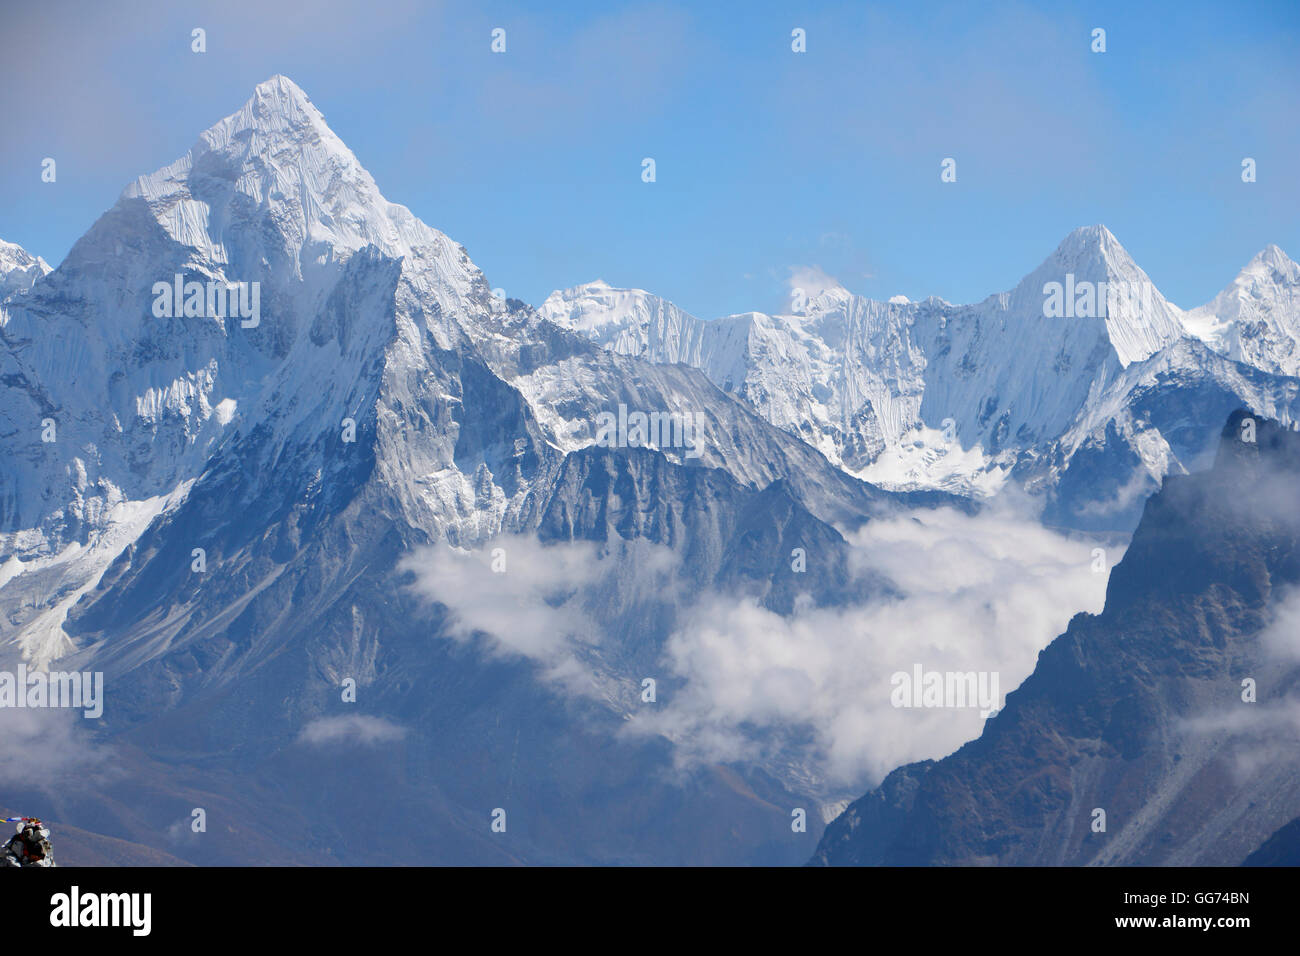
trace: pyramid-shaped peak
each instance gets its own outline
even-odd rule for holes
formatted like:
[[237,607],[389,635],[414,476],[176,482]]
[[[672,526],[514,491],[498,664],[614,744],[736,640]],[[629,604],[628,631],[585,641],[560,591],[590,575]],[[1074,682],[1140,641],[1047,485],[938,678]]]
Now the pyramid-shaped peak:
[[1269,244],[1252,258],[1227,287],[1223,289],[1215,299],[1194,311],[1223,321],[1240,313],[1243,301],[1254,300],[1294,299],[1296,295],[1296,287],[1300,285],[1300,266],[1275,244]]
[[[305,144],[321,145],[355,163],[355,157],[327,125],[322,114],[302,89],[286,76],[278,74],[255,86],[252,96],[239,110],[217,123],[200,136],[200,146],[221,149],[238,140],[246,139],[249,150],[254,152],[281,145],[286,141],[300,141]],[[252,130],[253,136],[246,136]]]
[[1140,268],[1114,235],[1104,225],[1096,224],[1075,229],[1066,236],[1036,270],[1023,280],[1022,285],[1039,295],[1043,281],[1063,281],[1066,275],[1095,282],[1116,280],[1137,281],[1149,281]]
[[282,74],[276,74],[254,87],[254,98],[264,97],[269,98],[280,98],[306,104],[310,100],[303,90],[288,77]]
[[235,117],[246,116],[258,125],[278,125],[279,121],[286,120],[293,122],[305,119],[323,125],[323,116],[304,91],[286,76],[278,74],[255,86],[252,95],[243,108]]
[[1096,224],[1076,229],[1066,236],[1058,246],[1054,254],[1053,258],[1059,261],[1068,261],[1099,260],[1108,265],[1131,265],[1134,261],[1118,240],[1104,225]]
[[1063,317],[1104,324],[1104,333],[1123,365],[1145,359],[1184,334],[1177,308],[1172,307],[1106,226],[1099,224],[1074,229],[1033,273],[1025,277],[1011,294],[1013,308],[1050,319]]
[[387,201],[355,155],[330,128],[304,91],[286,76],[278,74],[257,85],[244,105],[203,132],[187,155],[129,185],[121,198],[127,202],[143,199],[168,234],[218,264],[236,261],[241,245],[250,262],[264,259],[267,236],[279,237],[293,262],[307,243],[332,247],[336,259],[372,244],[392,258],[408,257],[418,248],[437,258],[441,271],[459,274],[466,266],[442,234],[419,221],[406,208]]
[[[126,190],[124,196],[158,199],[175,190],[176,185],[187,177],[198,159],[208,153],[224,153],[237,165],[248,167],[250,163],[261,173],[297,167],[304,168],[316,178],[327,170],[344,173],[347,179],[365,183],[373,189],[373,182],[348,147],[332,131],[304,91],[285,75],[277,74],[256,86],[251,96],[239,110],[225,117],[203,132],[188,155],[150,175],[141,177]],[[289,153],[296,158],[288,162]]]
[[1300,274],[1300,265],[1293,260],[1276,244],[1269,244],[1255,256],[1243,270],[1243,274],[1248,273],[1256,274],[1265,273],[1271,273],[1284,276],[1292,276]]
[[1104,244],[1108,242],[1118,246],[1118,241],[1104,224],[1093,224],[1075,229],[1066,237],[1065,242],[1073,241],[1077,243]]
[[1024,283],[1038,294],[1044,281],[1065,281],[1071,275],[1075,281],[1105,282],[1150,283],[1149,278],[1110,230],[1103,225],[1097,224],[1075,229],[1064,238],[1053,252]]

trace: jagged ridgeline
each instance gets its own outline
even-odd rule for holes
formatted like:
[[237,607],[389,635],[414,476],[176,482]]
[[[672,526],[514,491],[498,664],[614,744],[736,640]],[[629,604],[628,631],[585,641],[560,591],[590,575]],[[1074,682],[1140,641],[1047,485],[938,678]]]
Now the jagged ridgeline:
[[1048,522],[1068,527],[1131,532],[1145,500],[1166,474],[1182,474],[1208,466],[1220,422],[1237,406],[1286,422],[1294,421],[1300,362],[1300,267],[1274,245],[1263,249],[1213,302],[1187,312],[1171,304],[1105,226],[1089,226],[1073,231],[1043,263],[1011,290],[965,306],[937,299],[874,301],[839,288],[793,291],[790,314],[745,313],[704,322],[654,294],[596,281],[551,294],[541,314],[614,351],[661,363],[685,363],[702,369],[717,386],[742,398],[772,423],[806,440],[847,472],[892,489],[932,488],[979,495],[1018,485],[1044,497]]

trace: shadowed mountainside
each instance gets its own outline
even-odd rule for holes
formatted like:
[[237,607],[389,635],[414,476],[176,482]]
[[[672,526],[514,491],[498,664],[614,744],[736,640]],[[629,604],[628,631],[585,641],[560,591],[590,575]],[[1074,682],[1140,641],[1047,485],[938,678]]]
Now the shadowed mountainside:
[[[1300,656],[1288,613],[1291,590],[1300,580],[1300,435],[1238,411],[1226,423],[1215,465],[1208,472],[1171,478],[1147,504],[1131,546],[1111,575],[1104,612],[1076,615],[1065,633],[1040,653],[1035,671],[986,724],[981,736],[944,759],[902,766],[829,825],[812,862],[827,865],[1236,865],[1300,811],[1300,749],[1296,748],[1297,678]],[[1248,703],[1247,679],[1253,682],[1258,700]],[[1105,812],[1105,831],[1097,829],[1098,811]]]

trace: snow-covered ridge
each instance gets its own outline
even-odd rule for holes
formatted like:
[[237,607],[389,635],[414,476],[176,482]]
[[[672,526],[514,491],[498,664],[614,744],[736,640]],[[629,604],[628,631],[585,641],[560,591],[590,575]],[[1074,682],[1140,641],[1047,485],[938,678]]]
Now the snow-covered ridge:
[[[551,294],[541,310],[546,317],[611,349],[659,362],[686,362],[704,370],[721,388],[738,394],[769,420],[809,442],[850,473],[893,487],[945,489],[978,493],[995,490],[1012,470],[1053,454],[1050,447],[1085,421],[1096,423],[1095,403],[1130,367],[1151,361],[1181,340],[1197,337],[1219,354],[1273,375],[1300,375],[1300,268],[1274,245],[1263,251],[1215,301],[1187,314],[1166,299],[1108,229],[1099,225],[1077,229],[1015,288],[972,305],[954,305],[934,298],[912,303],[898,296],[884,303],[845,293],[814,297],[802,315],[753,314],[703,321],[648,293],[591,283]],[[1134,442],[1153,480],[1180,466],[1150,437]],[[1267,411],[1288,419],[1288,408],[1270,402]]]

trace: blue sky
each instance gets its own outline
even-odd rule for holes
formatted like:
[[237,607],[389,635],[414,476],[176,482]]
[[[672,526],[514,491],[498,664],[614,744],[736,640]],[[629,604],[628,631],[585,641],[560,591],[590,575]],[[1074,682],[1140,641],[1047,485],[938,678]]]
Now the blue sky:
[[[129,181],[184,154],[201,131],[243,104],[256,83],[282,72],[301,85],[388,196],[463,244],[496,288],[538,305],[550,290],[594,279],[649,289],[702,317],[782,307],[792,272],[822,271],[857,293],[972,301],[1013,286],[1077,226],[1105,222],[1171,301],[1188,308],[1209,299],[1270,241],[1300,259],[1300,3],[605,3],[228,2],[6,3],[0,13],[0,78],[6,95],[0,147],[0,235],[56,263]],[[1239,165],[1247,155],[1257,161],[1258,182],[1242,184]],[[57,183],[41,183],[40,163],[48,155],[58,162]],[[956,158],[958,182],[940,183],[940,162]],[[190,52],[190,30],[207,30],[207,53]],[[506,29],[507,53],[489,51],[492,28]],[[1090,52],[1092,28],[1107,30],[1107,53]],[[807,53],[791,52],[793,28],[807,30]],[[642,158],[656,159],[657,182],[641,182]]]

